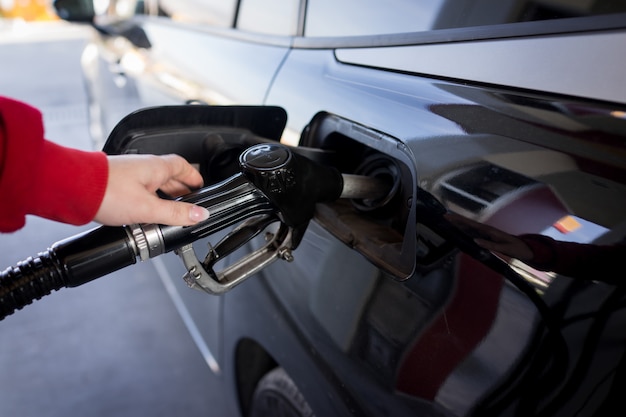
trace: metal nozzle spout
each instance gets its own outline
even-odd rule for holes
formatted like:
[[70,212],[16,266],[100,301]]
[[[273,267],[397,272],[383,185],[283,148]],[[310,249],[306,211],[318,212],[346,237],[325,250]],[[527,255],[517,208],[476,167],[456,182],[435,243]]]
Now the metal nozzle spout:
[[392,190],[393,184],[380,178],[361,175],[343,174],[342,175],[344,183],[342,192],[340,198],[353,199],[362,199],[377,200],[387,197]]

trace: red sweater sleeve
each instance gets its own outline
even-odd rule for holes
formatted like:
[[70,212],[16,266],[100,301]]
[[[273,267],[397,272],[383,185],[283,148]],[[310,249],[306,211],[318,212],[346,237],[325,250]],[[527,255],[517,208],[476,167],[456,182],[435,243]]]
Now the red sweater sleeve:
[[103,199],[108,179],[108,163],[104,152],[89,152],[61,146],[45,139],[41,113],[36,109],[24,103],[0,96],[0,232],[13,232],[24,226],[26,215],[30,214],[70,224],[78,225],[87,223],[93,219]]

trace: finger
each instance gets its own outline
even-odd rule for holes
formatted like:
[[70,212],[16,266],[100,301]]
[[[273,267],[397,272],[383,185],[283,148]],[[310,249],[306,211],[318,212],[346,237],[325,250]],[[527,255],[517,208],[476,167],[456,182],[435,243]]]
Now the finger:
[[159,199],[157,197],[157,202],[153,205],[151,213],[152,223],[156,223],[174,226],[183,226],[192,225],[205,220],[209,219],[209,211],[203,207],[188,203]]
[[177,197],[186,194],[190,193],[192,191],[189,186],[178,181],[170,181],[165,184],[163,184],[160,188],[161,191],[169,196],[173,197]]
[[191,187],[201,187],[203,184],[203,178],[199,172],[181,156],[174,154],[171,154],[162,156],[168,165],[170,176],[169,181],[174,180]]
[[486,249],[491,250],[496,250],[501,246],[490,241],[483,239],[477,238],[473,240],[476,244]]

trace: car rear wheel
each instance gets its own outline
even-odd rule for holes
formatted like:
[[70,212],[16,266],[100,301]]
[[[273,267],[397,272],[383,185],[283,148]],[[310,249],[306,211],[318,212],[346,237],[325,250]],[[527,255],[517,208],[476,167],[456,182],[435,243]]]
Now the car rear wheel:
[[314,414],[303,396],[293,381],[283,368],[278,367],[266,374],[259,382],[255,390],[250,411],[250,417],[272,417],[276,416],[287,417],[314,417]]

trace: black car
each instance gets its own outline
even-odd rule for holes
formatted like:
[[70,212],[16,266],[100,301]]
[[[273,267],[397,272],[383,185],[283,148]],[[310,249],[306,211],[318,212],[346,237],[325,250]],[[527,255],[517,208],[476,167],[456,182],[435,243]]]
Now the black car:
[[[153,258],[156,268],[170,289],[211,370],[221,378],[229,394],[224,400],[242,415],[393,416],[605,416],[626,414],[622,391],[626,370],[626,309],[621,258],[626,234],[626,2],[605,0],[461,1],[225,0],[171,0],[88,2],[58,0],[55,4],[61,18],[91,23],[96,30],[82,57],[95,144],[110,153],[180,153],[199,166],[207,184],[218,184],[237,171],[240,155],[257,144],[289,152],[341,173],[375,178],[387,184],[386,192],[375,198],[341,199],[317,203],[311,219],[291,223],[283,215],[270,225],[267,239],[292,239],[292,247],[255,269],[237,270],[237,261],[263,250],[266,222],[249,222],[176,250],[185,262],[170,254]],[[536,258],[503,247],[521,237]],[[197,269],[223,268],[227,273],[205,272],[206,285],[193,282]],[[206,252],[210,241],[209,261],[194,263],[196,253]]]

